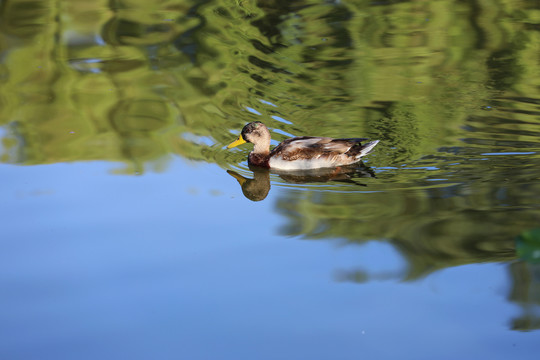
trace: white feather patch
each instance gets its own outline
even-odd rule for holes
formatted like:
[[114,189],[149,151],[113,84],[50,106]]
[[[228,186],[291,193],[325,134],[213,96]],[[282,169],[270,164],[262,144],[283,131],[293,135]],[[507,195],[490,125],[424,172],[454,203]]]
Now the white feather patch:
[[271,158],[269,162],[270,168],[282,170],[304,170],[309,169],[324,168],[333,167],[337,165],[334,161],[330,161],[330,160],[326,158],[322,158],[302,159],[292,161],[288,160],[284,160],[279,158]]
[[358,159],[370,153],[373,148],[379,143],[379,140],[374,140],[376,141],[371,141],[365,144],[364,143],[364,147],[361,151],[356,157]]

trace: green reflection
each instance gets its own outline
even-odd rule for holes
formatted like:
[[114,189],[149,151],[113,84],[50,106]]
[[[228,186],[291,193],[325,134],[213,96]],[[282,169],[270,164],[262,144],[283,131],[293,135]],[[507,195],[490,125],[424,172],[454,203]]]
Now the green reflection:
[[523,232],[517,237],[516,242],[517,252],[521,259],[534,264],[540,264],[540,228],[537,228],[529,230]]
[[[410,2],[382,5],[346,1],[337,3],[261,1],[162,1],[149,3],[138,1],[73,1],[58,7],[59,1],[2,1],[0,12],[0,42],[2,50],[0,100],[0,122],[6,130],[2,162],[32,164],[98,159],[125,162],[129,168],[143,170],[153,162],[162,163],[172,153],[191,159],[225,164],[243,161],[241,154],[223,155],[220,147],[231,138],[227,129],[237,129],[244,123],[262,118],[270,127],[287,133],[342,137],[346,132],[382,139],[376,165],[383,166],[415,160],[424,155],[435,153],[440,146],[455,146],[463,135],[462,128],[471,116],[488,118],[500,116],[519,120],[516,131],[528,131],[525,116],[538,93],[537,58],[537,6],[530,2],[493,1],[474,3],[443,1],[420,3]],[[500,109],[486,117],[485,107]],[[286,135],[276,134],[277,141]]]
[[521,314],[511,320],[510,326],[513,330],[528,331],[540,329],[540,315],[537,310],[540,305],[540,265],[536,264],[531,264],[524,262],[517,262],[509,265],[509,271],[512,282],[512,286],[508,296],[508,300],[520,306]]

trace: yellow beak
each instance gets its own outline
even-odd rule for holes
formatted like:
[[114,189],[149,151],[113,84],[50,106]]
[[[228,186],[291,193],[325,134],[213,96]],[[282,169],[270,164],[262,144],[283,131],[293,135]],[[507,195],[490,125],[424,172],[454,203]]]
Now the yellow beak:
[[232,143],[227,146],[228,149],[235,147],[242,144],[246,143],[246,142],[243,138],[241,134],[238,139]]

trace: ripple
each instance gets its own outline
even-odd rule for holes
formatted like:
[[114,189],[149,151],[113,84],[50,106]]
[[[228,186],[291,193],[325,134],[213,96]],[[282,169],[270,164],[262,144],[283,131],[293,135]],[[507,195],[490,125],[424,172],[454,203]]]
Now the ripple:
[[529,155],[538,154],[535,152],[499,152],[497,153],[483,153],[480,155],[493,156],[503,156],[520,155]]
[[114,59],[92,58],[77,58],[75,59],[70,59],[67,61],[71,68],[77,71],[85,73],[93,73],[95,74],[103,72],[112,73],[130,71],[134,69],[139,68],[145,65],[145,60],[127,59],[122,59],[118,58]]

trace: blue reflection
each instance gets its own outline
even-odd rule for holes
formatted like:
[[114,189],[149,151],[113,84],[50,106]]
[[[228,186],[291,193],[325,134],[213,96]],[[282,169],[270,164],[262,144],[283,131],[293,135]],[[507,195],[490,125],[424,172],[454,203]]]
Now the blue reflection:
[[263,115],[260,112],[253,108],[246,106],[245,105],[246,110],[247,110],[252,113],[258,115]]

